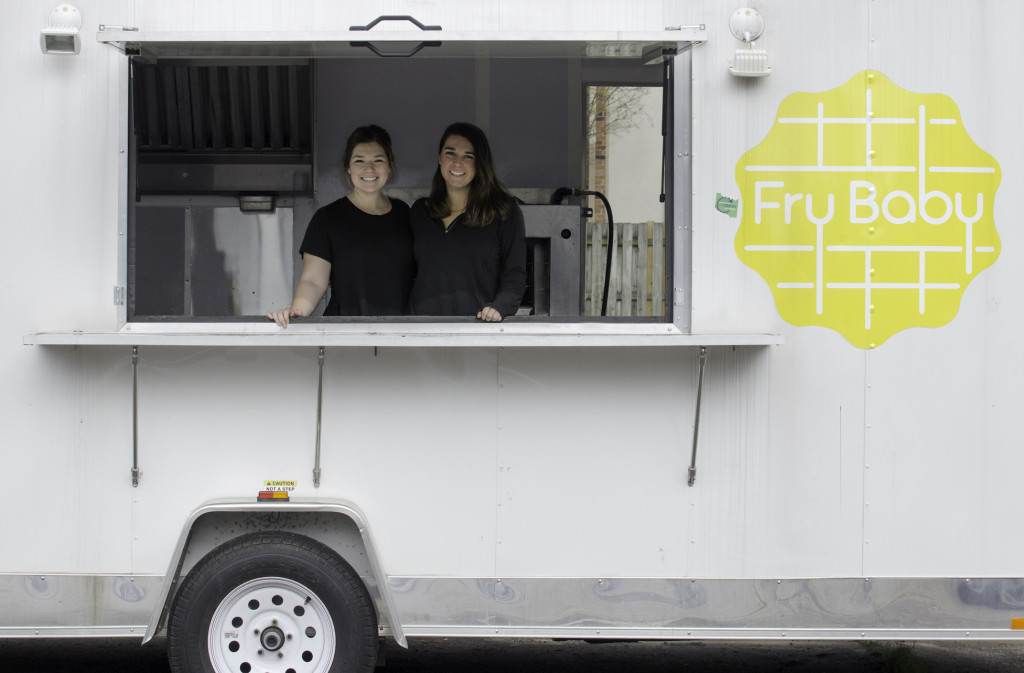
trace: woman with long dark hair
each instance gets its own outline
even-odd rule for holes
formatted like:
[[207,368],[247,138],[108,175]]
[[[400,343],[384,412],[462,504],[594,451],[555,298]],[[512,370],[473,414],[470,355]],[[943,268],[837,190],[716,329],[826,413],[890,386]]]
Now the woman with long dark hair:
[[357,128],[348,138],[342,162],[342,173],[351,190],[349,194],[317,210],[310,222],[300,249],[303,262],[302,273],[290,307],[268,313],[268,318],[285,328],[292,317],[310,315],[330,285],[331,295],[324,316],[374,316],[399,315],[405,313],[414,271],[408,204],[388,197],[381,191],[396,170],[390,135],[376,124]]
[[459,122],[449,126],[442,135],[438,150],[438,166],[433,177],[430,196],[416,201],[411,209],[410,220],[417,271],[410,298],[411,312],[415,315],[440,316],[472,316],[488,322],[500,321],[518,310],[526,284],[526,247],[523,215],[514,198],[496,176],[490,147],[484,132],[473,124]]

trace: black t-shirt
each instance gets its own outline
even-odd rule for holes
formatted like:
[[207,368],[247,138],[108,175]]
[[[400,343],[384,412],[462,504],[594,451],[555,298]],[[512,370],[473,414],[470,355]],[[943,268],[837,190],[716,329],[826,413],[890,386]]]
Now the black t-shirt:
[[346,196],[317,210],[310,222],[300,248],[300,254],[310,253],[331,263],[330,281],[331,295],[324,316],[369,316],[400,315],[405,313],[415,269],[413,257],[408,204],[391,198],[391,211],[382,215],[368,214],[356,207]]
[[464,224],[465,214],[458,216],[446,230],[441,220],[430,217],[426,198],[414,202],[410,215],[417,271],[411,294],[411,310],[414,315],[441,316],[475,316],[485,306],[492,306],[504,317],[515,314],[522,300],[526,283],[526,248],[524,219],[520,208],[513,203],[507,220],[494,222],[482,227],[471,227]]

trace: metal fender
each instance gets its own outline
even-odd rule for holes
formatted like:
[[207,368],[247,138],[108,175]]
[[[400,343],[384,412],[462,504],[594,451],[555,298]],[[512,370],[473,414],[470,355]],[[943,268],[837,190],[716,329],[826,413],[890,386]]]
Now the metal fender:
[[[250,499],[219,499],[206,502],[191,513],[184,523],[175,547],[142,643],[152,639],[164,623],[179,581],[207,551],[233,538],[254,530],[276,530],[298,532],[323,542],[336,551],[359,571],[378,609],[378,622],[390,627],[390,634],[400,646],[407,647],[407,641],[398,618],[390,588],[364,515],[354,504],[339,500],[312,500],[296,499],[286,502],[255,503]],[[356,530],[361,548],[346,556],[344,551],[331,544],[331,539],[346,536],[344,526],[327,526],[332,521],[347,521]]]

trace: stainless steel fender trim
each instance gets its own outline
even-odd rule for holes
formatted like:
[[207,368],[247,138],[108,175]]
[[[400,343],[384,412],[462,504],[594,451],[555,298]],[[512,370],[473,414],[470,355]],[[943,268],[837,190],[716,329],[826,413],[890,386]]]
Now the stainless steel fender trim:
[[307,500],[298,498],[289,502],[275,503],[255,503],[250,499],[220,499],[208,501],[192,512],[184,523],[175,548],[143,640],[143,645],[154,637],[167,615],[173,586],[178,580],[184,561],[184,554],[196,522],[203,516],[210,513],[243,512],[333,513],[348,517],[356,524],[366,550],[367,558],[373,570],[393,637],[400,646],[407,647],[407,641],[398,618],[391,590],[384,572],[365,517],[359,508],[353,504],[342,500]]

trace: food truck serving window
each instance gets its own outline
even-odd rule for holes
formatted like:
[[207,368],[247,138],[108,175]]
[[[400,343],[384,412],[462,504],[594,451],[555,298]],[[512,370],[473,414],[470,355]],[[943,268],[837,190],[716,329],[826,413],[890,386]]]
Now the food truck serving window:
[[[457,39],[410,45],[405,42],[356,43],[150,41],[135,38],[120,45],[128,56],[128,140],[123,324],[212,323],[265,322],[266,311],[288,306],[303,266],[298,251],[312,213],[348,193],[339,165],[348,133],[369,122],[387,128],[393,140],[397,170],[384,191],[409,204],[429,192],[441,131],[453,121],[470,121],[488,132],[498,176],[522,205],[527,235],[527,286],[521,309],[505,323],[531,323],[543,334],[545,324],[650,324],[688,331],[688,244],[675,225],[688,220],[689,165],[674,162],[690,132],[676,132],[676,119],[688,120],[688,88],[673,86],[673,69],[690,63],[680,44],[657,41],[592,41],[511,42]],[[451,332],[474,318],[397,317],[382,320],[391,323],[444,323]],[[312,318],[319,325],[381,323],[381,318]]]

